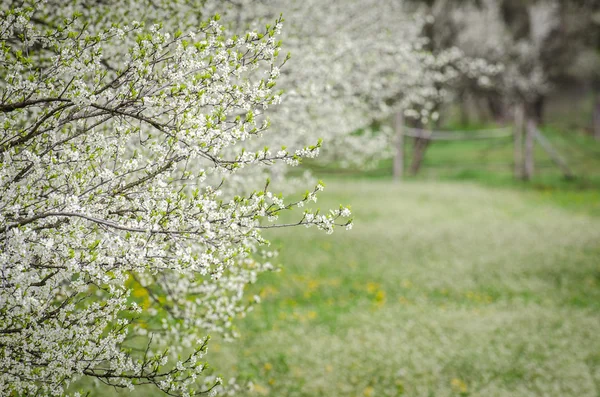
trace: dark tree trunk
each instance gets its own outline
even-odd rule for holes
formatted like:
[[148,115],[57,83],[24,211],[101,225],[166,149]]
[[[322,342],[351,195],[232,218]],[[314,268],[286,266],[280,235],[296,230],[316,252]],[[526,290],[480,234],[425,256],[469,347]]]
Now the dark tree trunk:
[[596,91],[594,94],[594,98],[593,119],[593,133],[596,140],[600,141],[600,91]]
[[488,107],[491,114],[493,118],[496,123],[503,124],[506,120],[506,110],[503,102],[500,97],[494,96],[488,96],[487,101]]
[[474,108],[476,115],[476,117],[478,121],[485,120],[489,120],[490,114],[489,109],[489,105],[487,104],[487,100],[483,98],[479,100],[475,99],[473,102]]
[[528,115],[526,125],[525,143],[524,160],[524,167],[523,180],[529,181],[533,177],[534,169],[534,153],[535,131],[537,127],[536,118]]
[[415,141],[413,156],[410,169],[411,175],[417,175],[421,167],[424,156],[426,150],[429,145],[430,141],[429,139],[421,138],[416,138]]
[[544,124],[544,114],[546,99],[546,97],[540,94],[532,104],[532,111],[531,115],[535,120],[538,125],[540,125]]
[[470,112],[469,106],[470,104],[468,100],[468,95],[466,92],[462,92],[460,96],[460,118],[461,124],[462,126],[466,126],[470,124],[470,117],[469,110]]

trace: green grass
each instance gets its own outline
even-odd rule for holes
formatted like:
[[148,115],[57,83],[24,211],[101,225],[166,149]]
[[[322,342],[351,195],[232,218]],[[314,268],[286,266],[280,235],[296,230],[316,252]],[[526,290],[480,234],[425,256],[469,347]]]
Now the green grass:
[[[445,181],[474,182],[493,188],[508,188],[525,191],[540,202],[558,204],[569,209],[600,215],[600,144],[591,137],[580,132],[562,129],[558,127],[549,126],[544,128],[545,135],[569,165],[577,177],[573,180],[565,180],[559,169],[545,152],[537,144],[535,154],[536,163],[534,179],[526,183],[515,179],[513,175],[513,149],[512,138],[480,141],[442,141],[431,144],[426,153],[420,173],[416,176],[405,176],[407,180],[428,181]],[[361,178],[386,180],[391,177],[392,159],[380,162],[376,167],[367,170],[343,169],[331,164],[323,166],[316,162],[308,163],[307,167],[316,172],[320,177],[325,179],[329,176],[354,179]],[[405,145],[407,170],[412,158],[412,145],[409,139]],[[474,126],[466,129],[483,128],[487,126]]]
[[600,217],[570,212],[554,205],[543,204],[523,192],[478,187],[472,184],[411,182],[396,186],[386,181],[338,181],[329,185],[320,206],[324,208],[350,202],[356,215],[356,227],[350,232],[339,231],[330,237],[309,229],[284,230],[270,236],[274,247],[282,247],[279,261],[285,265],[283,272],[266,275],[248,292],[261,294],[264,302],[238,325],[243,337],[232,344],[215,341],[209,358],[225,375],[255,382],[253,395],[294,396],[525,396],[540,395],[599,396],[600,388]]

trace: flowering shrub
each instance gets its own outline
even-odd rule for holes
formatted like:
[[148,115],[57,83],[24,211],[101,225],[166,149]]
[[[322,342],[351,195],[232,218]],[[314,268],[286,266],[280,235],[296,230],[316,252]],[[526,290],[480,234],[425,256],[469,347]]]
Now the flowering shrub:
[[[84,375],[119,388],[150,383],[169,395],[190,395],[212,390],[221,380],[204,376],[208,332],[232,335],[232,319],[248,309],[242,298],[244,286],[272,265],[258,262],[258,247],[265,242],[259,229],[289,225],[275,223],[280,212],[315,200],[322,184],[292,202],[270,191],[268,182],[259,189],[243,189],[234,175],[241,169],[282,162],[293,165],[318,153],[320,142],[293,150],[244,149],[241,144],[262,135],[270,125],[263,112],[280,101],[280,94],[274,91],[284,59],[279,56],[282,18],[262,28],[239,36],[226,34],[217,16],[202,21],[203,3],[134,0],[123,3],[82,1],[67,5],[50,1],[13,5],[0,12],[0,127],[0,393],[4,395],[65,395],[70,383]],[[294,225],[314,226],[331,233],[336,223],[349,226],[347,207],[323,213],[307,210]]]

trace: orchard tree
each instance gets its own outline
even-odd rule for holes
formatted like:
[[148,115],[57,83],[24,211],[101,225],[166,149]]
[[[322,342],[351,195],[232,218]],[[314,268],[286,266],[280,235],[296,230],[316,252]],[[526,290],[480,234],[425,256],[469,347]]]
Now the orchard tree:
[[552,87],[550,72],[544,61],[548,46],[548,42],[559,23],[557,2],[551,1],[518,3],[509,1],[505,3],[485,0],[477,4],[470,4],[458,7],[451,14],[457,26],[456,44],[473,56],[480,56],[503,64],[506,70],[500,75],[501,83],[496,85],[497,89],[487,96],[493,115],[499,119],[506,118],[508,105],[518,102],[525,102],[530,114],[536,114],[537,118],[541,118],[541,108],[545,97]]
[[[386,121],[399,112],[423,124],[438,117],[438,107],[452,98],[456,83],[462,79],[478,80],[490,73],[488,64],[481,60],[467,58],[459,49],[453,48],[433,51],[428,45],[429,39],[423,34],[432,21],[424,11],[409,8],[403,0],[336,0],[324,2],[316,0],[279,0],[251,3],[239,0],[226,17],[233,24],[252,26],[258,21],[264,21],[283,12],[290,24],[283,33],[285,46],[293,55],[294,62],[286,66],[278,80],[278,87],[283,89],[287,106],[268,110],[275,129],[303,131],[295,136],[297,147],[319,138],[331,143],[320,157],[320,161],[336,161],[343,165],[363,166],[393,154],[392,146],[393,134]],[[372,125],[381,126],[381,131],[373,131]]]
[[233,335],[232,320],[249,308],[242,289],[271,264],[260,261],[261,229],[294,225],[315,226],[330,233],[336,224],[349,226],[349,209],[341,207],[324,214],[308,210],[293,224],[276,223],[279,213],[315,200],[322,183],[292,202],[270,191],[268,181],[259,189],[251,189],[235,176],[242,170],[283,162],[292,166],[319,153],[319,142],[292,150],[247,149],[244,144],[269,133],[265,110],[280,103],[281,97],[275,89],[285,58],[279,55],[282,19],[278,16],[262,29],[231,35],[219,24],[219,17],[206,18],[211,2],[130,0],[125,2],[80,0],[64,4],[60,1],[7,3],[0,12],[0,247],[0,395],[54,395],[79,394],[69,385],[81,378],[91,378],[118,388],[149,384],[170,395],[195,395],[213,390],[221,381],[210,374],[204,361],[209,332]]
[[[353,19],[340,25],[340,31],[347,31],[352,43],[353,59],[350,80],[355,92],[368,106],[369,122],[383,126],[378,136],[378,145],[367,145],[363,142],[372,142],[372,134],[345,134],[343,143],[354,141],[357,149],[373,147],[381,158],[396,155],[396,165],[401,161],[402,144],[399,138],[405,118],[420,126],[437,122],[441,106],[453,99],[459,87],[467,81],[480,86],[485,86],[491,81],[489,77],[498,73],[500,68],[479,58],[467,57],[458,47],[436,48],[427,34],[436,21],[428,9],[413,9],[409,2],[389,1],[375,1],[365,7],[364,2],[357,2]],[[412,169],[417,172],[423,155],[429,143],[428,139],[418,139]],[[394,119],[396,130],[388,127],[389,119]],[[394,166],[396,176],[401,173],[401,166]],[[335,144],[335,148],[347,146]]]
[[[355,50],[356,43],[349,36],[350,27],[345,25],[351,23],[358,2],[338,1],[324,2],[318,1],[277,0],[268,2],[244,1],[238,2],[239,7],[231,7],[223,19],[235,26],[240,25],[246,28],[254,28],[263,24],[281,13],[286,16],[287,25],[282,34],[285,49],[292,54],[292,62],[288,62],[278,78],[277,87],[282,89],[285,105],[267,110],[274,130],[280,131],[281,144],[293,148],[309,145],[321,138],[326,142],[332,142],[340,136],[346,136],[369,123],[368,106],[361,96],[357,95],[360,86],[354,83],[356,55]],[[347,146],[338,151],[342,159],[360,161]],[[270,171],[276,170],[285,173],[282,169],[270,166]],[[287,131],[298,131],[292,137]],[[275,147],[275,140],[268,143]]]
[[528,113],[538,122],[542,122],[545,100],[548,94],[557,86],[566,81],[581,80],[592,83],[597,79],[598,59],[598,2],[594,0],[538,0],[516,1],[508,0],[498,1],[484,0],[445,5],[443,14],[454,32],[450,41],[471,56],[483,57],[493,62],[501,62],[506,68],[500,76],[500,82],[487,98],[494,116],[501,118],[505,117],[511,105],[522,101],[528,109]]

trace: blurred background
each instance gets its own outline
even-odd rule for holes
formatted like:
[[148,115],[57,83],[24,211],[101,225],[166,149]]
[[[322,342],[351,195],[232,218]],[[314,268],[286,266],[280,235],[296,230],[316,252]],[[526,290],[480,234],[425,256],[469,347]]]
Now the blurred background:
[[[325,136],[321,157],[289,172],[294,177],[306,172],[325,181],[326,189],[318,204],[322,208],[349,203],[355,216],[354,230],[327,236],[308,230],[287,230],[269,235],[283,270],[265,276],[250,290],[263,300],[249,316],[237,325],[242,337],[233,343],[215,343],[215,366],[227,374],[252,381],[251,395],[303,396],[600,396],[600,85],[600,4],[596,1],[553,1],[491,0],[457,1],[430,0],[421,2],[332,2],[328,5],[313,3],[284,13],[286,28],[322,29],[326,41],[343,42],[341,35],[349,36],[355,51],[346,69],[334,69],[333,87],[348,94],[362,83],[345,88],[343,81],[368,80],[369,89],[358,90],[370,117],[360,116],[351,134]],[[421,42],[399,61],[398,52],[408,35]],[[318,66],[327,71],[345,59],[345,54]],[[292,50],[291,68],[302,57]],[[326,122],[340,124],[327,113]],[[333,53],[344,45],[330,45]]]

